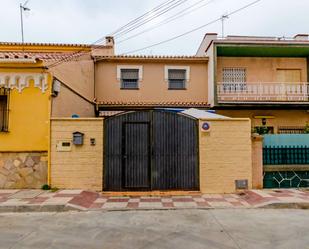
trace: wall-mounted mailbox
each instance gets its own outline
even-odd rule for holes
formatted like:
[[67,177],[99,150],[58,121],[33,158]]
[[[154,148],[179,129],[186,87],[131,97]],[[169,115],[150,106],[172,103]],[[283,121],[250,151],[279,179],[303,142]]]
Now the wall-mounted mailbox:
[[56,148],[57,151],[60,152],[67,152],[71,151],[72,148],[71,143],[72,145],[71,141],[57,141]]
[[80,132],[74,132],[73,135],[73,144],[76,145],[83,145],[84,141],[84,134]]

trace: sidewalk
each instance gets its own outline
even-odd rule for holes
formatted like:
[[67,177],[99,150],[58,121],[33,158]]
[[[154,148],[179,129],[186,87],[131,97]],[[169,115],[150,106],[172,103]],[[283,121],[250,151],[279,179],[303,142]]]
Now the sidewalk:
[[78,210],[82,211],[101,210],[107,210],[158,209],[172,209],[195,208],[205,209],[218,208],[255,208],[264,207],[309,208],[309,189],[305,190],[288,189],[268,190],[251,190],[236,194],[197,194],[178,196],[168,196],[164,195],[160,196],[113,196],[101,193],[79,190],[61,190],[54,192],[39,190],[0,190],[0,212],[18,212],[41,211],[57,211]]

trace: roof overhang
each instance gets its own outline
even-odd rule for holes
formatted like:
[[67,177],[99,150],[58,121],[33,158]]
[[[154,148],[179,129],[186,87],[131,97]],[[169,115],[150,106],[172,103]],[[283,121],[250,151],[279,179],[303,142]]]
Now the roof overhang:
[[303,58],[309,57],[309,43],[305,44],[273,44],[269,43],[263,44],[254,44],[250,43],[236,44],[220,43],[216,44],[217,56],[228,57],[305,57]]
[[181,63],[207,63],[208,61],[208,57],[204,56],[203,57],[191,56],[124,56],[118,55],[120,56],[102,56],[94,57],[95,61],[97,62],[101,61],[110,62],[139,62],[148,63],[146,62],[153,63],[162,63],[166,62]]

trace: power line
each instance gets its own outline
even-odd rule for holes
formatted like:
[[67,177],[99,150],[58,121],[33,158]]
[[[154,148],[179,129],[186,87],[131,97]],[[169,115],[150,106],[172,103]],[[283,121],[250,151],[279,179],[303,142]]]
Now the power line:
[[189,0],[178,0],[178,1],[174,3],[166,8],[161,10],[157,13],[153,15],[148,17],[140,23],[138,23],[121,32],[116,34],[115,37],[118,38],[140,27],[146,24],[164,14],[175,8],[188,1]]
[[[184,16],[192,13],[197,10],[199,10],[207,5],[208,5],[214,1],[216,0],[210,0],[203,4],[204,5],[199,6],[198,7],[197,5],[206,0],[200,0],[200,1],[194,4],[183,10],[176,13],[176,14],[169,17],[157,24],[147,29],[143,30],[140,32],[126,38],[117,42],[117,44],[120,44],[126,41],[141,35],[154,29],[169,23],[180,18]],[[194,9],[193,7],[197,6],[196,9],[195,7]]]
[[[140,51],[157,46],[174,40],[186,35],[187,35],[203,28],[217,22],[222,20],[222,19],[221,15],[220,17],[210,22],[193,29],[181,34],[163,41],[157,43],[138,49],[130,51],[124,53],[122,54],[127,54],[134,53]],[[90,53],[88,52],[80,53],[86,49],[83,49],[79,51],[65,58],[64,58],[57,62],[48,66],[50,68],[51,68],[60,64],[65,61],[67,61],[73,58],[76,58],[85,54],[86,54]],[[227,14],[227,16],[231,16],[243,10],[248,8],[253,5],[263,0],[256,0],[240,8],[233,11],[229,14]],[[100,48],[104,46],[102,46],[97,46],[97,48]],[[95,44],[91,44],[90,46],[94,45]]]
[[[150,48],[166,43],[174,40],[189,34],[201,29],[212,24],[222,20],[222,19],[221,15],[220,17],[212,21],[198,27],[181,34],[171,38],[165,40],[148,46],[142,47],[144,48],[137,49],[123,53],[124,54],[129,54],[144,50]],[[226,16],[231,16],[243,10],[248,8],[253,5],[263,0],[256,0],[238,9],[233,11]]]
[[121,27],[116,30],[110,34],[111,36],[119,32],[125,28],[129,27],[128,26],[133,24],[140,20],[149,14],[154,12],[167,5],[168,5],[173,2],[178,1],[176,0],[170,0],[166,1],[162,3],[154,8],[148,11],[142,15],[138,17]]
[[[175,7],[189,0],[169,0],[165,2],[164,2],[156,7],[147,12],[139,17],[131,21],[127,24],[118,29],[111,34],[116,34],[116,33],[121,31],[122,29],[123,31],[121,32],[128,32],[126,31],[128,30],[123,30],[126,26],[127,28],[131,28],[133,27],[129,27],[133,25],[138,21],[142,21],[145,22],[145,20],[143,21],[143,17],[144,17],[151,13],[155,13],[156,11],[160,11],[159,14],[162,15],[162,11],[167,11],[167,8]],[[83,55],[87,53],[81,53],[86,49],[82,49],[68,56],[61,59],[62,60],[57,61],[49,66],[49,68],[59,65],[63,62],[70,60],[68,59],[73,59]],[[88,46],[92,46],[104,40],[105,36],[99,39],[93,43]],[[152,16],[151,20],[157,17]],[[100,46],[96,47],[98,48],[103,47],[104,45]],[[140,26],[143,23],[139,23]],[[150,21],[148,17],[148,22]],[[159,10],[163,8],[163,10]]]

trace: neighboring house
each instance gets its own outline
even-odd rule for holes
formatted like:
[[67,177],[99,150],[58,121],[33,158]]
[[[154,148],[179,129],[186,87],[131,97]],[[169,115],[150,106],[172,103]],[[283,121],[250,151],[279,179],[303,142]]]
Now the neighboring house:
[[208,87],[208,98],[212,108],[221,114],[233,117],[249,117],[252,121],[252,126],[256,131],[264,133],[302,133],[309,119],[308,109],[309,107],[308,62],[309,52],[309,44],[308,35],[297,35],[292,39],[268,37],[229,36],[223,39],[212,33],[213,34],[206,34],[197,53],[198,56],[209,56]]
[[1,53],[0,58],[0,188],[36,188],[41,186],[47,182],[48,143],[50,108],[51,79],[50,75],[45,68],[42,61],[32,57],[20,57],[8,55],[4,56]]
[[70,117],[74,115],[82,117],[94,117],[95,113],[94,76],[94,64],[91,55],[112,55],[114,51],[113,45],[109,37],[105,46],[96,46],[69,44],[5,43],[0,43],[0,188],[38,188],[47,183],[49,174],[48,159],[50,136],[50,117]]
[[188,108],[193,107],[204,108],[208,108],[207,91],[207,70],[208,60],[205,56],[200,57],[190,56],[123,56],[95,56],[95,82],[96,102],[101,116],[109,116],[121,111],[160,108]]

